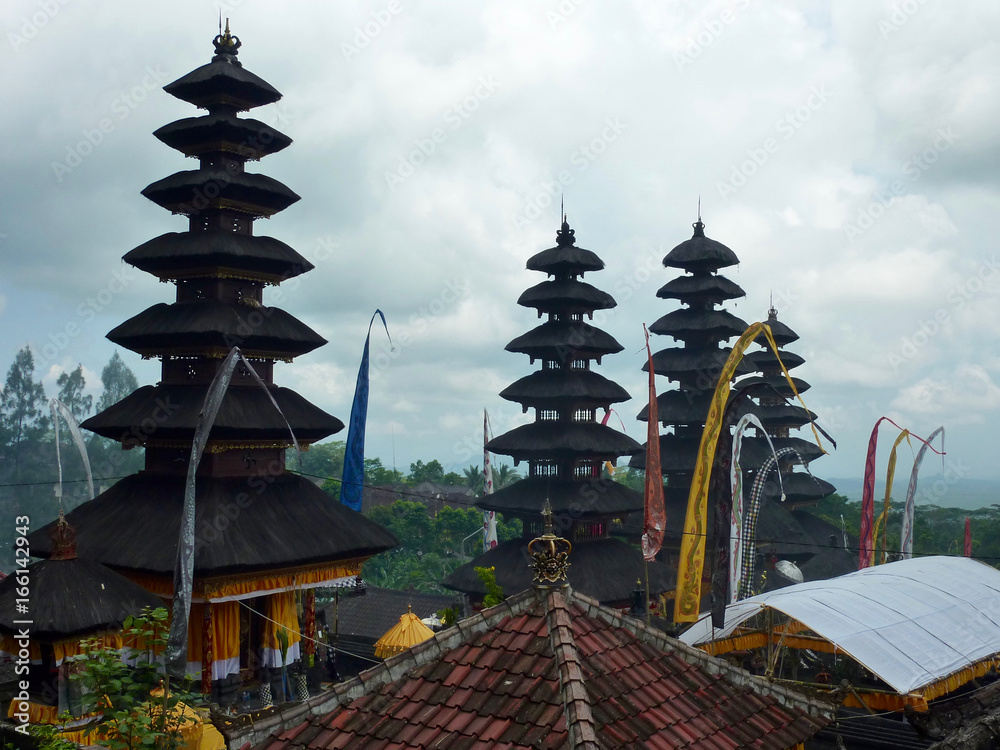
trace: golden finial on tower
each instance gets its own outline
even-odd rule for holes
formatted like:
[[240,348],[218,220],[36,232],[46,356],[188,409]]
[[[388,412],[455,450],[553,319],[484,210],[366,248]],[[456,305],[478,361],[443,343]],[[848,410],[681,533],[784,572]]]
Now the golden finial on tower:
[[550,503],[547,498],[542,510],[544,533],[529,543],[528,550],[531,559],[529,565],[534,574],[534,582],[537,588],[560,588],[568,585],[566,576],[570,564],[568,558],[573,546],[568,540],[553,534],[552,511]]

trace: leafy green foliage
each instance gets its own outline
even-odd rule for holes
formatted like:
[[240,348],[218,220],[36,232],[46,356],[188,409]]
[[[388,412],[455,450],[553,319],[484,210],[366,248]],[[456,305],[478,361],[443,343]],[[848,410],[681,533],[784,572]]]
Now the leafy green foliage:
[[[432,517],[423,503],[399,500],[389,506],[374,507],[366,516],[391,531],[400,540],[400,547],[372,558],[364,566],[363,577],[377,586],[395,589],[413,588],[420,591],[449,593],[439,582],[465,561],[466,556],[479,554],[482,549],[482,538],[477,536],[467,538],[482,527],[483,515],[479,509],[445,507]],[[497,520],[498,538],[501,542],[521,536],[521,522],[517,519],[507,524],[498,513]]]
[[[192,701],[195,697],[186,687],[172,687],[155,655],[164,651],[169,631],[167,609],[158,608],[154,610],[146,609],[141,616],[126,618],[122,636],[128,642],[142,643],[144,650],[130,649],[129,658],[136,666],[127,666],[117,651],[103,647],[97,640],[85,644],[83,654],[69,658],[75,673],[70,677],[83,683],[83,712],[101,710],[105,720],[94,728],[92,741],[112,750],[138,750],[143,747],[158,750],[177,750],[182,743],[181,729],[186,721],[177,706],[181,701]],[[162,686],[162,695],[153,695],[153,690]]]
[[484,608],[492,607],[504,601],[504,594],[502,589],[496,580],[495,567],[484,567],[476,566],[474,569],[476,574],[483,583],[486,591],[483,601]]

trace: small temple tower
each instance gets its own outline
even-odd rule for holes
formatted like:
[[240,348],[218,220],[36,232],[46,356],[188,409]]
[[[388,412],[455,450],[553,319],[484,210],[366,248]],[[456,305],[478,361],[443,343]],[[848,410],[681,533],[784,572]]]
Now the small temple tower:
[[[545,322],[509,343],[505,350],[528,355],[532,365],[538,360],[542,367],[500,392],[503,398],[520,404],[523,411],[534,410],[534,421],[493,439],[487,450],[529,463],[528,477],[477,501],[479,507],[523,520],[523,538],[503,543],[460,568],[445,580],[445,585],[480,600],[486,591],[472,568],[477,566],[494,567],[498,583],[510,595],[531,587],[532,579],[526,561],[528,543],[543,533],[542,507],[549,501],[556,530],[574,544],[574,554],[569,579],[573,587],[605,603],[628,604],[635,579],[646,577],[641,553],[609,535],[612,521],[633,513],[643,515],[643,495],[602,476],[605,463],[636,452],[640,446],[628,436],[600,423],[596,411],[630,399],[627,391],[592,369],[592,363],[623,348],[612,336],[584,321],[596,311],[616,307],[612,296],[581,280],[585,273],[603,270],[604,262],[594,253],[576,246],[575,233],[565,220],[557,234],[557,245],[528,258],[527,268],[552,277],[524,291],[517,304],[534,309]],[[653,595],[674,589],[674,573],[664,565],[649,564],[649,590]]]
[[[758,417],[777,448],[790,447],[795,449],[806,464],[823,454],[814,442],[789,434],[816,419],[816,415],[794,402],[795,397],[766,338],[762,336],[757,339],[762,349],[747,354],[745,358],[760,374],[740,381],[740,385],[765,384],[771,388],[751,394],[754,404],[741,410],[740,415],[749,412]],[[812,505],[835,491],[835,487],[826,481],[793,471],[799,460],[794,459],[781,462],[782,486],[785,496],[785,504],[792,509],[807,505]],[[797,341],[799,337],[792,329],[777,319],[778,311],[772,306],[768,312],[767,323],[771,329],[782,362],[789,371],[805,363],[802,357],[785,349],[786,345]],[[792,378],[796,388],[800,394],[811,386],[800,378]],[[760,451],[768,450],[762,435],[758,435],[755,444]],[[761,461],[756,461],[746,468],[757,468]],[[772,496],[777,499],[778,493],[773,491]]]
[[[165,87],[169,94],[206,110],[206,115],[177,120],[154,133],[163,143],[198,161],[196,169],[178,172],[147,187],[142,194],[164,208],[187,219],[187,231],[163,234],[126,253],[124,261],[176,287],[175,301],[153,305],[107,334],[114,343],[161,362],[161,381],[141,388],[83,424],[86,429],[120,442],[123,448],[145,447],[145,467],[73,511],[67,519],[76,527],[79,555],[102,562],[168,600],[172,593],[185,481],[195,426],[209,387],[228,351],[237,345],[265,383],[281,414],[247,369],[239,364],[222,402],[197,471],[194,584],[188,648],[188,673],[202,676],[202,690],[218,689],[224,703],[240,673],[268,678],[268,669],[299,658],[299,633],[314,634],[314,587],[353,582],[364,560],[397,544],[393,535],[342,505],[305,478],[285,470],[286,449],[292,446],[288,425],[304,447],[342,429],[342,422],[273,380],[275,362],[288,362],[327,343],[317,333],[281,309],[266,304],[264,291],[313,269],[306,259],[282,241],[253,233],[256,220],[272,216],[300,198],[277,180],[246,171],[246,164],[288,147],[290,138],[261,122],[237,114],[278,100],[282,95],[238,60],[239,39],[227,31],[215,38],[213,60]],[[44,556],[50,551],[47,528],[31,536],[32,553]],[[280,655],[278,632],[284,626],[292,636],[285,656]],[[296,613],[298,600],[305,606],[305,624],[301,630]],[[312,641],[306,640],[301,652],[311,654]]]
[[[731,249],[705,235],[705,226],[698,217],[692,238],[674,247],[663,259],[663,266],[682,270],[686,273],[672,280],[657,291],[657,298],[677,300],[684,306],[663,316],[649,327],[651,333],[668,336],[683,344],[655,352],[652,357],[655,374],[677,383],[677,387],[657,395],[658,418],[662,425],[672,430],[660,436],[661,469],[666,483],[664,495],[668,521],[663,553],[672,558],[669,548],[678,549],[694,465],[711,398],[731,348],[720,345],[745,332],[747,323],[725,310],[717,308],[726,301],[745,297],[744,289],[717,271],[739,264],[739,259]],[[632,468],[645,469],[645,455],[642,451],[629,462]],[[648,421],[647,404],[636,417],[642,421]],[[751,370],[745,364],[737,372],[743,374]],[[635,534],[635,526],[630,524],[629,535]],[[648,373],[648,363],[642,369]],[[676,558],[667,561],[676,564]]]

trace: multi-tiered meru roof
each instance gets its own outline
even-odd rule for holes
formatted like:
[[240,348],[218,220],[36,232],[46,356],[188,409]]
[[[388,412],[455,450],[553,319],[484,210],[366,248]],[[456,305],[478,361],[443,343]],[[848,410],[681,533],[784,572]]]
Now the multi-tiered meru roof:
[[[237,56],[241,42],[227,31],[216,38],[212,61],[164,87],[169,94],[207,110],[207,115],[177,120],[154,133],[162,142],[199,162],[196,169],[178,172],[143,189],[142,194],[165,209],[188,218],[188,231],[166,233],[126,253],[124,261],[176,286],[176,300],[151,306],[108,333],[108,339],[145,357],[161,359],[161,382],[140,389],[83,423],[85,428],[122,443],[123,448],[145,447],[145,468],[73,511],[68,518],[77,530],[79,553],[126,573],[156,593],[170,595],[177,548],[185,481],[195,427],[209,387],[231,347],[238,346],[265,383],[281,414],[243,364],[238,366],[209,435],[196,481],[195,601],[271,595],[354,577],[363,559],[396,545],[392,535],[339,503],[307,479],[285,470],[286,449],[292,446],[289,427],[304,447],[344,428],[342,422],[289,389],[273,384],[274,363],[290,361],[327,343],[320,335],[285,311],[266,304],[263,291],[313,269],[312,264],[283,241],[253,234],[255,220],[272,216],[300,198],[275,179],[246,171],[246,164],[286,148],[292,140],[268,125],[237,114],[279,100],[281,93],[242,66]],[[32,537],[33,554],[46,555],[50,547],[44,529]],[[192,616],[192,634],[203,624]]]
[[[491,452],[511,456],[516,463],[527,462],[529,476],[476,502],[480,507],[523,520],[523,538],[503,543],[456,571],[444,582],[447,587],[481,598],[485,591],[473,569],[477,566],[494,567],[499,585],[510,594],[531,586],[531,575],[523,551],[529,541],[542,533],[542,508],[548,499],[558,531],[575,545],[569,579],[575,588],[604,602],[627,602],[637,578],[645,578],[641,553],[608,535],[612,520],[643,512],[643,495],[601,476],[605,464],[640,449],[634,439],[599,422],[596,411],[630,399],[628,393],[617,384],[591,369],[592,363],[623,349],[611,335],[585,321],[597,311],[610,309],[617,305],[611,296],[582,280],[584,274],[604,269],[604,262],[594,253],[575,245],[575,232],[565,220],[557,234],[557,245],[528,258],[527,269],[544,273],[551,278],[524,291],[517,303],[536,310],[545,322],[509,343],[505,350],[529,355],[531,364],[540,361],[542,367],[503,390],[500,396],[521,405],[523,412],[534,408],[535,420],[491,440],[487,447]],[[650,591],[656,593],[673,589],[673,572],[658,563],[649,566]]]

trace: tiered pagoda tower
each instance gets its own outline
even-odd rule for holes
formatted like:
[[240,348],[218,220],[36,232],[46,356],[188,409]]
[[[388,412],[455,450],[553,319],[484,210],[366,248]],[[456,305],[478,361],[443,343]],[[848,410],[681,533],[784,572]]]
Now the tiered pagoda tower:
[[[663,259],[663,266],[685,271],[658,290],[657,298],[677,300],[684,306],[663,316],[649,327],[651,333],[669,336],[683,345],[661,349],[652,356],[655,374],[679,385],[657,395],[658,420],[672,431],[660,436],[661,469],[666,483],[664,494],[668,520],[664,546],[668,561],[675,564],[696,456],[713,392],[731,349],[721,345],[746,331],[747,323],[719,306],[730,300],[742,298],[746,294],[741,287],[718,272],[739,263],[739,258],[730,248],[706,236],[699,216],[692,238],[676,246]],[[630,464],[632,468],[645,469],[645,455],[643,451],[633,457]],[[647,404],[637,416],[640,421],[649,421]],[[624,531],[631,536],[637,531],[632,524]],[[744,364],[738,371],[741,375],[751,370]],[[642,369],[648,373],[648,363]]]
[[[444,584],[480,600],[486,591],[473,570],[477,566],[494,567],[499,585],[510,594],[531,587],[533,578],[526,563],[528,542],[544,533],[542,511],[547,500],[551,506],[556,532],[571,540],[574,547],[569,579],[574,588],[605,603],[628,605],[636,579],[646,577],[641,553],[609,535],[612,520],[643,511],[643,496],[617,482],[602,478],[602,466],[640,449],[633,439],[596,421],[598,410],[629,399],[628,393],[614,382],[592,370],[592,363],[623,349],[613,337],[583,320],[593,318],[593,312],[617,306],[612,296],[581,280],[586,273],[602,270],[605,264],[596,254],[575,245],[575,233],[564,219],[555,246],[528,259],[527,268],[552,277],[523,292],[517,304],[534,309],[545,322],[509,343],[505,350],[528,355],[531,363],[541,362],[541,368],[501,391],[501,398],[521,404],[523,412],[534,408],[535,421],[495,438],[487,446],[491,452],[511,456],[516,464],[525,460],[529,466],[528,477],[477,501],[479,507],[523,520],[523,538],[505,542],[455,571]],[[674,589],[674,573],[664,565],[649,564],[650,593],[655,594]]]
[[[757,371],[759,375],[739,381],[741,385],[766,384],[771,388],[751,393],[753,406],[742,408],[740,415],[749,412],[755,414],[764,426],[776,448],[793,447],[807,464],[823,454],[815,443],[790,434],[816,419],[816,415],[794,402],[794,395],[778,363],[770,344],[764,336],[757,339],[760,350],[747,354],[745,358]],[[813,504],[836,491],[835,487],[826,481],[793,471],[799,462],[794,456],[780,463],[786,505],[792,509]],[[772,306],[768,312],[767,322],[770,328],[782,362],[789,371],[803,364],[805,360],[801,356],[785,349],[786,345],[797,341],[799,337],[792,329],[778,319],[776,309]],[[803,380],[792,378],[800,394],[811,386]],[[762,434],[755,441],[757,450],[767,450]],[[778,498],[777,485],[771,495]]]
[[[239,117],[237,113],[280,100],[279,91],[243,67],[237,57],[240,41],[227,30],[216,38],[213,60],[165,87],[169,94],[207,110],[208,115],[178,120],[156,131],[157,139],[200,162],[196,170],[178,172],[147,187],[142,194],[165,209],[188,218],[188,231],[166,233],[126,253],[124,261],[177,287],[175,302],[156,304],[109,332],[108,339],[147,358],[161,359],[161,382],[140,389],[84,423],[84,428],[122,443],[123,448],[145,447],[145,468],[74,510],[68,518],[77,530],[80,555],[103,562],[165,598],[171,597],[185,480],[195,426],[209,386],[228,352],[237,345],[262,378],[284,417],[241,364],[224,397],[197,472],[194,588],[189,637],[188,671],[201,674],[203,690],[231,683],[240,669],[278,666],[275,620],[292,632],[291,662],[299,652],[295,596],[302,595],[307,607],[305,631],[309,635],[313,586],[352,582],[364,560],[397,544],[393,535],[337,502],[307,479],[285,470],[286,449],[292,445],[286,420],[304,447],[342,429],[343,423],[272,380],[275,361],[290,362],[326,343],[317,333],[281,309],[264,304],[264,290],[311,270],[313,265],[285,243],[254,233],[254,221],[274,215],[299,199],[288,187],[266,176],[245,171],[245,164],[286,148],[291,139],[260,121]],[[32,535],[33,554],[48,554],[47,529]]]

